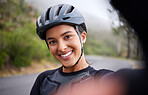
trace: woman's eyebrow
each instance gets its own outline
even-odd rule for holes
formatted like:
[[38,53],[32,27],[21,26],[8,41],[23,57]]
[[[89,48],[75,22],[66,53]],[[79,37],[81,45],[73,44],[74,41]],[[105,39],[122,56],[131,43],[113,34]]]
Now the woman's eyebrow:
[[[74,31],[66,31],[68,32],[64,32],[64,33],[60,35],[62,36],[66,35],[68,33],[72,33]],[[53,37],[50,37],[46,39],[48,40],[46,41],[54,39]]]
[[66,31],[68,32],[64,32],[64,33],[60,35],[63,36],[68,33],[72,33],[74,31]]
[[47,41],[55,38],[50,37],[46,39]]

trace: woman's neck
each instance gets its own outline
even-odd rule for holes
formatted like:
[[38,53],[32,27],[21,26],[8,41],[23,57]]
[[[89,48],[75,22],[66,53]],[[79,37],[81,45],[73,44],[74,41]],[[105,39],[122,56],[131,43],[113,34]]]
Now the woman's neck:
[[62,70],[63,72],[68,73],[75,72],[86,68],[90,65],[86,62],[84,55],[84,53],[81,58],[78,63],[78,65],[77,63],[74,67],[68,68],[64,68],[63,66]]

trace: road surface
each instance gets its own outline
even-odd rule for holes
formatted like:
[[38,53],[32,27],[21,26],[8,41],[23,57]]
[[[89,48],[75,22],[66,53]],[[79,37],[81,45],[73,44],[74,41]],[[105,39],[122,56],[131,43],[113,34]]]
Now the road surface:
[[119,59],[110,57],[96,56],[86,56],[86,58],[89,63],[90,65],[91,63],[91,66],[98,70],[99,69],[109,69],[115,71],[116,71],[123,68],[130,68],[134,69],[139,68],[143,68],[144,66],[144,64],[142,62],[133,60]]
[[[31,88],[38,74],[31,74],[29,75],[22,75],[14,76],[10,77],[0,78],[0,95],[29,95]],[[92,66],[96,69],[102,69],[102,68],[114,70],[115,71],[122,68],[135,68],[137,66],[142,66],[139,64],[142,64],[135,61],[132,61],[122,60],[111,58],[107,58],[95,56],[86,56],[86,58],[89,63]]]

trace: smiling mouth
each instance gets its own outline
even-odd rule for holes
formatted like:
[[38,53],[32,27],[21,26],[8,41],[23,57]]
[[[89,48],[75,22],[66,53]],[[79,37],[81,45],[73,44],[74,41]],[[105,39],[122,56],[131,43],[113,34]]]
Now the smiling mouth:
[[62,54],[60,55],[62,59],[66,59],[69,58],[72,53],[72,51],[69,52],[65,54]]

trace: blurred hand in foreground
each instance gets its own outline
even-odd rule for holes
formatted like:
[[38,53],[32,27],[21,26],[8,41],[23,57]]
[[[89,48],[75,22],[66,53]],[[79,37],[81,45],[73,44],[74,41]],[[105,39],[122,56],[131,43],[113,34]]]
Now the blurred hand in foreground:
[[98,78],[92,78],[77,82],[72,83],[62,87],[63,88],[60,88],[56,94],[53,95],[126,95],[127,90],[127,86],[124,80],[117,76],[112,76],[112,75],[110,76],[105,76],[102,78],[96,77]]

